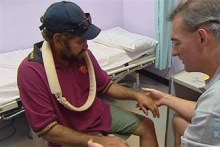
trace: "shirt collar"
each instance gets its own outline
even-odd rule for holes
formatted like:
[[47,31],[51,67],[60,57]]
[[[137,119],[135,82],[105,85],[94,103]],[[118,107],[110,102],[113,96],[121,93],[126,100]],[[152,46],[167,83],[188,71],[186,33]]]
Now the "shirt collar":
[[40,42],[39,42],[35,44],[34,43],[34,48],[32,52],[28,55],[28,59],[29,61],[33,61],[38,62],[43,64],[42,52],[41,52],[40,48],[42,47],[43,41],[42,41]]

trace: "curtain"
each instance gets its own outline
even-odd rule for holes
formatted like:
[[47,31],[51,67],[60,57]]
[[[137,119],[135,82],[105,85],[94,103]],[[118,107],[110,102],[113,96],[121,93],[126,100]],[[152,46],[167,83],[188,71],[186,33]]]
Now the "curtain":
[[164,69],[168,68],[171,66],[172,54],[172,43],[170,39],[171,26],[171,22],[168,19],[170,14],[176,5],[176,1],[178,0],[157,0],[156,3],[156,31],[156,37],[158,41],[158,44],[156,52],[156,56],[155,67],[161,70]]

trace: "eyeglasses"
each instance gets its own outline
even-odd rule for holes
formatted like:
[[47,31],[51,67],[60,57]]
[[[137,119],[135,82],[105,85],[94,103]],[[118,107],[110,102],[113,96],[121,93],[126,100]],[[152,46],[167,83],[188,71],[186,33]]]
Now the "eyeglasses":
[[[77,24],[72,24],[70,23],[69,25],[74,27],[71,29],[66,30],[62,30],[59,32],[63,32],[76,33],[82,33],[86,31],[90,25],[91,25],[92,21],[90,14],[91,13],[84,13],[84,17],[85,19],[81,22]],[[44,25],[48,23],[49,24],[50,24],[47,20],[46,21],[42,15],[41,19],[40,19],[43,24],[39,27],[41,31],[43,29],[45,28],[43,27],[47,27]],[[50,30],[53,31],[60,31],[58,30]]]
[[79,27],[83,29],[87,29],[92,22],[91,18],[90,13],[85,13],[85,18],[82,22],[78,24],[78,28]]
[[68,32],[77,32],[81,33],[86,31],[91,24],[92,22],[91,18],[90,13],[83,13],[86,15],[84,17],[86,18],[81,22],[78,24],[76,24],[76,27],[74,29],[66,30]]

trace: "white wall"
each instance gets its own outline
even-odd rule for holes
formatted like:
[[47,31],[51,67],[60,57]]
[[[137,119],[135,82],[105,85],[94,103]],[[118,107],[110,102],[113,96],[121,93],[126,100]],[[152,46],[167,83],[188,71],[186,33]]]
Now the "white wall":
[[[36,42],[42,40],[41,34],[39,28],[38,28],[41,24],[39,19],[44,13],[47,7],[51,4],[59,0],[39,0],[0,0],[0,53],[29,48]],[[86,12],[90,12],[91,14],[93,23],[98,26],[103,30],[117,26],[120,26],[132,32],[148,36],[156,39],[155,12],[155,4],[156,0],[70,0],[80,5],[81,8]],[[169,79],[171,75],[183,69],[183,65],[178,58],[173,58],[173,66],[169,69],[161,71],[157,69],[153,65],[145,69],[158,75]]]
[[[42,40],[41,34],[39,28],[40,24],[40,18],[44,13],[49,6],[53,3],[61,0],[42,0],[26,0],[0,0],[0,53],[29,48],[32,47],[32,44],[41,40]],[[100,27],[101,29],[105,29],[117,26],[123,26],[123,0],[71,0],[79,5],[83,10],[91,13],[93,23]]]
[[124,28],[128,30],[139,34],[148,36],[154,38],[156,38],[155,18],[155,0],[124,0],[123,9],[124,9],[123,13],[124,12],[123,16],[124,20],[123,24]]

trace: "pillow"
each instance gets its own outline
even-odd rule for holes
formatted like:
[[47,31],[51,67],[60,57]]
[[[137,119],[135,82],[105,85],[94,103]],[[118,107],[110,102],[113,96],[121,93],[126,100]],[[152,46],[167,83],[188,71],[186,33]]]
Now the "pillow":
[[132,33],[123,29],[119,27],[117,27],[103,31],[94,39],[93,38],[93,42],[99,43],[110,47],[117,48],[131,52],[134,52],[138,50],[146,50],[156,46],[158,42],[158,41],[152,38]]

